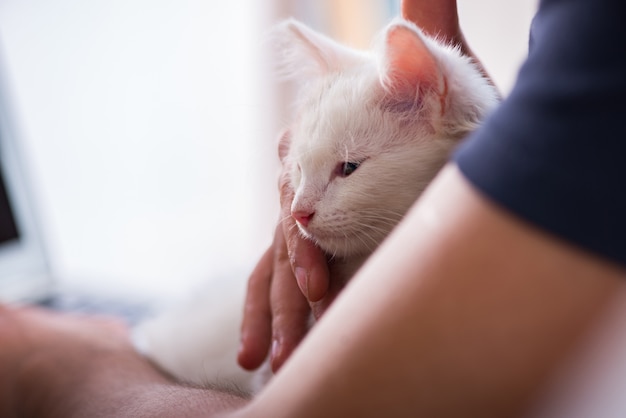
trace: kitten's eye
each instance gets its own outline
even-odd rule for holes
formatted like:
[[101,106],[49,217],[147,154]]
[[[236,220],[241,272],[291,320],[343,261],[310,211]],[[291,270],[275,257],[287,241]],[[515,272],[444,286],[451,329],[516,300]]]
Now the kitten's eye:
[[362,163],[358,162],[343,162],[338,165],[337,169],[338,175],[342,177],[346,177],[353,173],[360,165]]

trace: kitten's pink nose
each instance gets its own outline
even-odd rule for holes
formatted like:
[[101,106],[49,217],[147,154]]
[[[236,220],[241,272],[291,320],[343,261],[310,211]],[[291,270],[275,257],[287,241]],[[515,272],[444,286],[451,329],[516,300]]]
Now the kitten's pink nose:
[[292,211],[292,217],[299,223],[306,228],[316,212],[302,211]]

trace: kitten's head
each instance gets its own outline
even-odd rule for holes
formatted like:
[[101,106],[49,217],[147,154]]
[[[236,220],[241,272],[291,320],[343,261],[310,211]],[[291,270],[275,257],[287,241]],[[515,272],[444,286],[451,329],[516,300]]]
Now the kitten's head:
[[497,93],[471,61],[456,50],[426,37],[417,27],[403,20],[395,20],[384,31],[378,46],[372,53],[351,50],[293,20],[283,22],[276,32],[284,58],[282,68],[302,85],[297,117],[283,141],[284,163],[290,168],[290,179],[295,195],[292,205],[292,214],[303,234],[313,239],[327,253],[341,257],[362,256],[372,252],[402,217],[444,163],[455,144],[475,127],[497,102]]

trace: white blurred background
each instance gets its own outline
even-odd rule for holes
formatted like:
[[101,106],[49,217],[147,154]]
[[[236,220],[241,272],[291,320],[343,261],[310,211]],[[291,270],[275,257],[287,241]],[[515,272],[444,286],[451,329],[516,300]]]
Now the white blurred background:
[[[365,47],[371,38],[398,10],[398,1],[370,0],[231,1],[175,0],[0,0],[0,52],[18,125],[33,183],[53,271],[58,280],[69,286],[95,288],[104,293],[160,298],[178,297],[198,283],[215,277],[246,276],[268,243],[277,217],[275,137],[284,119],[285,92],[273,85],[262,35],[276,20],[293,14],[317,28],[356,46]],[[526,53],[529,25],[537,0],[458,0],[466,38],[505,94],[511,87],[518,67]]]

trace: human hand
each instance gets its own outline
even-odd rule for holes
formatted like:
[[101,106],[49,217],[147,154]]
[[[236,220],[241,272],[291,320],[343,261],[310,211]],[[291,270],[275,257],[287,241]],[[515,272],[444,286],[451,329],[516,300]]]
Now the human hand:
[[311,242],[300,235],[295,221],[291,214],[291,203],[295,194],[289,182],[289,164],[285,159],[289,146],[289,131],[284,131],[279,143],[279,156],[283,164],[283,168],[279,181],[281,204],[281,220],[275,231],[273,243],[260,260],[249,279],[241,333],[241,347],[238,356],[239,365],[247,369],[254,369],[260,366],[266,358],[271,346],[270,359],[272,369],[276,372],[308,332],[311,312],[318,319],[330,304],[340,289],[336,285],[331,285],[326,258],[322,251]]

